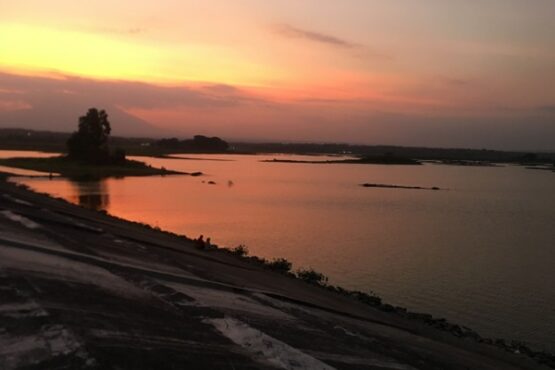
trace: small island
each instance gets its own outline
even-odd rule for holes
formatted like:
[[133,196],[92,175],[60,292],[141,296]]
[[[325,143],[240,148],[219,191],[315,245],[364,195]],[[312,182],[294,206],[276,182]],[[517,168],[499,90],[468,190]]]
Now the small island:
[[108,144],[111,127],[106,111],[90,108],[87,113],[79,118],[78,130],[71,135],[67,141],[67,154],[55,157],[39,158],[12,158],[0,159],[0,165],[43,172],[51,175],[56,174],[73,179],[88,180],[112,177],[162,175],[172,175],[177,174],[198,176],[203,173],[197,172],[192,174],[169,170],[163,168],[156,168],[139,161],[127,159],[125,151],[119,148],[112,150]]
[[459,166],[482,167],[500,167],[500,165],[498,164],[487,161],[471,160],[461,160],[443,159],[445,160],[435,161],[431,161],[431,163],[437,164],[448,165]]
[[445,190],[438,187],[431,187],[409,186],[400,185],[386,184],[365,183],[363,183],[365,184],[361,184],[361,186],[369,188],[384,188],[403,189],[424,190]]
[[49,174],[58,174],[64,177],[81,180],[94,179],[99,179],[111,177],[141,176],[164,175],[175,175],[177,174],[199,176],[199,171],[192,174],[153,167],[148,165],[143,162],[126,159],[125,162],[117,164],[85,164],[79,161],[75,161],[64,155],[64,156],[41,158],[16,157],[12,158],[0,159],[0,165],[17,168],[42,172]]
[[281,159],[263,160],[260,162],[281,163],[297,163],[320,164],[368,164],[391,165],[422,165],[420,161],[414,159],[401,157],[400,157],[387,153],[380,156],[365,156],[357,158],[353,158],[337,160],[312,161],[306,160],[291,160]]

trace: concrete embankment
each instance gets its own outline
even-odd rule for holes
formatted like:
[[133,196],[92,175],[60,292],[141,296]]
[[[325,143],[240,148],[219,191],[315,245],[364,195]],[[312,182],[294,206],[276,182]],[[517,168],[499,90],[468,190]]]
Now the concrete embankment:
[[0,369],[88,368],[93,369],[390,369],[548,369],[529,357],[478,342],[471,338],[460,338],[418,320],[374,308],[353,299],[268,270],[223,251],[198,249],[193,241],[78,207],[0,181]]

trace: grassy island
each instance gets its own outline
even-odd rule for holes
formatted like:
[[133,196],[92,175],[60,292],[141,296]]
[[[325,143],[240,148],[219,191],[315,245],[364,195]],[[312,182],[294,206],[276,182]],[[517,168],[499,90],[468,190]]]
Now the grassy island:
[[20,157],[0,159],[0,165],[49,173],[54,173],[65,177],[81,179],[97,179],[111,177],[138,176],[164,175],[183,174],[192,174],[174,171],[163,168],[156,168],[139,161],[131,160],[127,159],[123,162],[116,164],[96,164],[84,163],[73,160],[65,156],[58,157],[42,158],[28,158]]
[[298,163],[321,164],[369,164],[392,165],[421,165],[421,162],[414,159],[408,158],[399,157],[391,155],[383,155],[381,156],[368,156],[357,158],[350,159],[332,160],[317,160],[313,161],[307,160],[292,160],[282,159],[262,160],[262,162],[281,163]]
[[[14,158],[0,159],[0,164],[5,166],[42,172],[50,175],[55,173],[68,178],[83,180],[93,180],[110,177],[139,176],[183,174],[187,173],[168,170],[164,168],[155,168],[142,162],[127,159],[125,150],[118,148],[114,150],[109,147],[109,138],[111,131],[111,125],[108,119],[108,115],[105,111],[94,108],[90,108],[85,115],[79,117],[78,130],[69,136],[66,143],[67,149],[67,155],[45,158],[26,158],[18,157]],[[188,175],[199,176],[201,172],[196,172]]]

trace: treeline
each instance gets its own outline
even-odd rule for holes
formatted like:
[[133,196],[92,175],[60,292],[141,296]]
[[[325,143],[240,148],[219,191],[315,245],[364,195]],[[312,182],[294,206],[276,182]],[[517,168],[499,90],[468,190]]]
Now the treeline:
[[63,152],[66,148],[66,143],[71,133],[66,133],[20,129],[0,129],[0,148],[6,150],[38,150],[50,152]]
[[[176,138],[161,139],[147,138],[139,138],[110,136],[109,141],[110,145],[122,149],[129,155],[159,155],[175,153],[196,152],[227,152],[229,149],[229,144],[225,141],[217,137],[209,137],[198,135],[190,139],[181,140]],[[24,150],[54,152],[61,153],[67,151],[67,142],[72,134],[68,133],[41,131],[13,128],[15,129],[0,129],[0,149],[7,150]]]
[[[555,163],[555,152],[531,152],[501,151],[482,149],[458,149],[440,148],[360,145],[338,144],[298,143],[228,143],[221,139],[198,135],[191,139],[183,140],[175,138],[166,139],[110,137],[111,145],[124,149],[128,155],[154,155],[191,152],[267,153],[316,154],[328,154],[332,155],[347,154],[363,157],[371,157],[382,156],[386,154],[402,158],[413,158],[423,160],[453,160],[484,161],[506,163]],[[0,129],[0,149],[27,150],[37,150],[55,152],[64,152],[70,133],[64,133],[18,129]]]
[[196,135],[192,139],[180,140],[177,138],[171,138],[158,140],[155,145],[161,148],[174,151],[193,152],[217,152],[219,153],[228,151],[229,147],[228,143],[218,137],[208,137],[201,135]]

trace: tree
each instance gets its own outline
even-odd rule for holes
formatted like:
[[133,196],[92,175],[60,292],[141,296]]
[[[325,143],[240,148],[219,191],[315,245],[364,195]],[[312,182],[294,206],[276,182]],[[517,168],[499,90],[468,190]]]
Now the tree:
[[201,135],[195,135],[192,139],[184,140],[180,140],[176,138],[172,138],[162,139],[157,142],[157,145],[162,148],[172,150],[181,150],[187,152],[226,152],[229,148],[228,143],[218,137],[208,137]]
[[68,153],[69,158],[82,161],[93,164],[100,164],[110,162],[110,155],[108,147],[108,139],[111,132],[111,128],[107,113],[103,110],[99,110],[95,108],[90,108],[84,116],[79,117],[78,131],[74,132],[67,141]]

